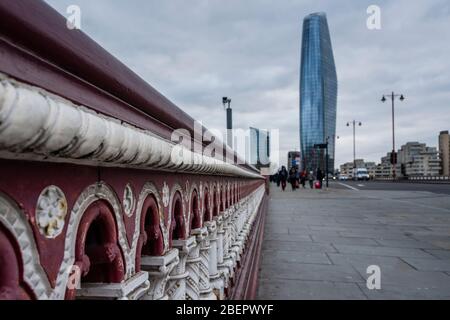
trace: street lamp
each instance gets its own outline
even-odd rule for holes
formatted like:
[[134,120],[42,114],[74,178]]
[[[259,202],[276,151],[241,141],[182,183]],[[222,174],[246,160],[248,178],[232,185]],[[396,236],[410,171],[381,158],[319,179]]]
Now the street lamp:
[[328,153],[329,147],[329,139],[332,138],[334,139],[335,138],[339,139],[339,136],[334,135],[332,136],[327,136],[325,140],[325,143],[314,144],[313,148],[325,149],[326,151],[325,157],[325,161],[326,181],[326,186],[328,189],[329,185],[329,175],[328,177],[329,171],[329,151]]
[[387,96],[391,98],[392,106],[392,151],[391,155],[392,173],[393,181],[395,181],[396,177],[396,173],[397,155],[395,149],[395,123],[394,108],[394,104],[395,98],[399,97],[400,102],[401,101],[405,101],[405,97],[401,94],[396,94],[393,92],[390,94],[383,95],[381,100],[384,104],[387,100],[385,96]]
[[329,139],[330,137],[328,136],[325,143],[315,144],[314,143],[314,148],[324,149],[326,150],[325,159],[325,163],[326,169],[325,167],[326,177],[326,185],[327,189],[329,186],[328,171],[329,171],[328,160],[329,156],[328,155],[328,151]]
[[353,168],[355,171],[356,167],[356,125],[361,126],[362,126],[362,122],[354,120],[351,122],[347,122],[347,127],[349,127],[351,123],[353,126]]
[[[223,105],[226,110],[226,117],[227,123],[226,121],[227,133],[227,143],[230,148],[232,148],[232,133],[231,135],[232,129],[232,110],[230,106],[232,100],[227,97],[223,97],[222,100]],[[227,106],[228,104],[228,108]]]

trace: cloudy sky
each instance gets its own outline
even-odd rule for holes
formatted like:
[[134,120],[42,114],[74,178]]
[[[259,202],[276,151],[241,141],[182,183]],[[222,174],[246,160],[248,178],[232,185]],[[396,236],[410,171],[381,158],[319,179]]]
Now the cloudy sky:
[[[357,157],[378,162],[383,155],[392,148],[390,103],[380,103],[381,95],[393,91],[406,95],[406,101],[396,103],[396,133],[397,147],[408,141],[420,141],[436,147],[438,131],[450,129],[450,2],[446,0],[369,0],[175,0],[46,0],[64,16],[69,5],[77,4],[82,10],[81,29],[181,108],[210,128],[224,128],[225,117],[220,98],[225,95],[232,98],[235,126],[242,128],[255,127],[280,130],[281,159],[285,161],[287,150],[299,150],[299,77],[302,18],[312,12],[322,11],[327,12],[339,83],[337,122],[336,165],[352,160],[352,130],[346,126],[347,121],[358,120],[364,124],[357,128]],[[381,9],[381,30],[369,30],[366,25],[368,15],[366,11],[369,5],[378,5]]]

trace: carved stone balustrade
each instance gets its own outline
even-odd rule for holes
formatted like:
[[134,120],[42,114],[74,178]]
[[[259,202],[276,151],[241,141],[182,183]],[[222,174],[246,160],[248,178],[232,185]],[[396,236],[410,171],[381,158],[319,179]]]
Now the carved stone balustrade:
[[158,300],[168,300],[168,296],[166,293],[166,285],[169,280],[169,276],[173,269],[179,264],[178,249],[171,249],[167,254],[160,256],[143,256],[141,259],[141,266],[143,270],[147,271],[150,279],[150,288],[146,295],[143,299]]
[[210,245],[209,256],[209,273],[210,283],[214,293],[218,299],[223,300],[225,296],[224,289],[224,283],[218,271],[218,230],[217,225],[215,220],[210,222],[206,222],[205,224],[208,230],[208,237]]
[[219,216],[215,218],[215,219],[217,227],[217,270],[223,284],[223,290],[225,291],[228,286],[229,280],[229,272],[228,268],[224,266],[224,243],[225,231],[223,227],[223,216]]
[[192,234],[196,237],[196,245],[191,252],[188,257],[187,264],[187,269],[189,274],[187,279],[186,296],[186,300],[196,300],[200,299],[200,275],[201,271],[200,266],[201,261],[200,250],[204,241],[206,237],[207,232],[205,228],[192,230]]
[[196,239],[193,235],[186,240],[173,240],[173,247],[179,250],[179,263],[175,267],[171,273],[169,278],[169,282],[167,290],[168,295],[170,300],[186,300],[186,280],[190,274],[186,267],[186,263],[189,255],[193,249],[197,247]]
[[199,229],[194,230],[193,234],[197,236],[197,241],[199,244],[199,250],[198,273],[199,299],[204,300],[214,300],[217,298],[213,293],[210,281],[209,263],[210,257],[210,251],[211,247],[208,235],[208,231],[207,226]]
[[139,272],[129,279],[120,283],[112,283],[108,284],[102,283],[94,283],[86,284],[81,288],[77,289],[77,296],[81,299],[107,299],[130,300],[137,300],[142,298],[147,293],[150,288],[150,282],[148,279],[148,274],[145,272]]

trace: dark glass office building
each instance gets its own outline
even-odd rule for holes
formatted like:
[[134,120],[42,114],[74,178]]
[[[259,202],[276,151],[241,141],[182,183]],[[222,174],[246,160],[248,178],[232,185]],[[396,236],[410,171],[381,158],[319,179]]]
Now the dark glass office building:
[[328,136],[329,172],[334,172],[334,163],[336,128],[337,84],[337,78],[331,42],[327,20],[325,13],[314,13],[305,17],[303,24],[300,79],[300,135],[302,168],[315,171],[319,167],[325,172],[326,164],[325,149],[314,148],[314,144],[325,144]]

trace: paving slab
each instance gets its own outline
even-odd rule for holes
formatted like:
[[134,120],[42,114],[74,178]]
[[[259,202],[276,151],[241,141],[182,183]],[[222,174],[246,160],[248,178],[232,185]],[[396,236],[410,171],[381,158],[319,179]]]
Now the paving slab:
[[[417,191],[351,190],[332,186],[328,189],[318,190],[309,189],[283,192],[271,186],[259,278],[258,299],[450,299],[450,196]],[[369,290],[366,283],[369,276],[367,268],[374,265],[379,266],[381,274],[381,289]]]
[[381,246],[372,246],[356,245],[352,245],[334,244],[334,247],[341,253],[357,254],[366,255],[386,256],[403,257],[413,257],[434,258],[432,255],[420,249],[412,248],[400,248]]
[[442,259],[438,260],[434,259],[414,258],[406,257],[402,259],[405,261],[416,269],[422,271],[435,271],[450,272],[450,259]]
[[351,283],[331,282],[321,281],[289,280],[261,280],[259,284],[259,294],[267,299],[280,300],[296,300],[300,299],[305,300],[345,300],[349,299],[354,300],[367,300],[366,296],[357,284]]
[[263,252],[262,263],[265,265],[271,264],[279,262],[284,263],[302,263],[317,264],[328,264],[326,265],[332,264],[326,253],[320,252],[305,252],[301,254],[297,254],[293,255],[291,251],[271,250],[266,250],[266,248]]
[[310,241],[293,241],[271,240],[266,240],[264,243],[263,250],[277,250],[288,251],[292,253],[297,252],[336,252],[336,249],[332,245],[323,243],[314,243]]
[[355,269],[346,266],[302,263],[277,263],[277,261],[271,261],[270,263],[266,263],[260,272],[260,279],[272,279],[295,280],[329,281],[336,282],[348,282],[352,283],[361,282],[367,282]]

